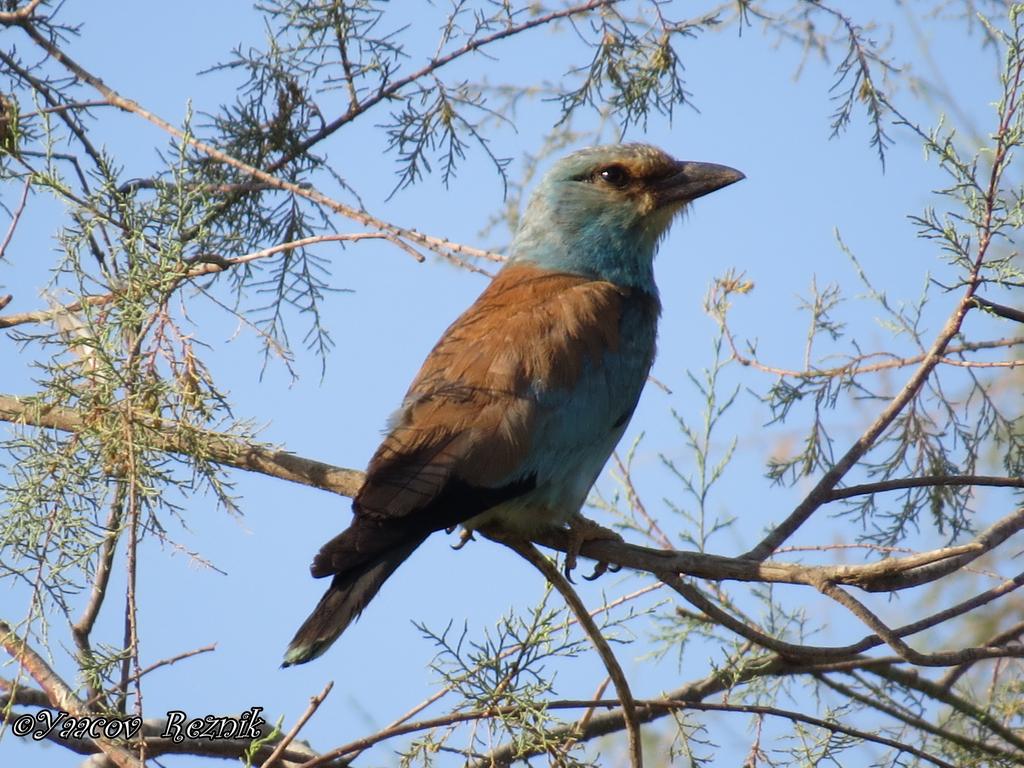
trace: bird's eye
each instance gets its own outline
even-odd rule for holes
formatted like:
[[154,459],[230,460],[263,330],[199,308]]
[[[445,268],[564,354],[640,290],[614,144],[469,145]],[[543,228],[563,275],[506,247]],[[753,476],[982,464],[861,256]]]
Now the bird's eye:
[[624,186],[630,181],[630,176],[627,170],[623,167],[619,165],[611,165],[598,171],[597,175],[601,180],[610,185],[619,188]]

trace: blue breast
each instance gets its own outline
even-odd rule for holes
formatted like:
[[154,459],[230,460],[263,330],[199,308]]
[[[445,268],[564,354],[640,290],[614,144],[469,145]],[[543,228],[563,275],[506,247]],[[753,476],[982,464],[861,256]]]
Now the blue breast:
[[620,343],[617,350],[608,350],[598,362],[588,360],[574,388],[570,390],[550,388],[543,382],[535,382],[532,393],[539,408],[532,443],[526,460],[505,481],[510,482],[533,475],[537,486],[527,495],[495,510],[485,520],[499,519],[512,527],[529,529],[541,525],[562,524],[582,507],[592,486],[624,432],[638,401],[655,356],[656,329],[659,306],[657,299],[648,293],[635,291],[624,303],[620,324]]

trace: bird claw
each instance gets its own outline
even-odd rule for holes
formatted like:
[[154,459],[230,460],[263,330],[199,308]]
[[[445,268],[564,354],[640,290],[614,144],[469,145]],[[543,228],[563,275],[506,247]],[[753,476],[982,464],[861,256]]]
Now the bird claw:
[[[457,551],[462,549],[469,541],[475,541],[472,531],[464,528],[459,535],[459,541],[455,544],[451,545],[452,549]],[[447,531],[450,533],[454,528],[453,527]]]
[[[623,541],[622,537],[614,531],[604,527],[580,515],[576,515],[570,520],[568,533],[569,539],[563,571],[568,581],[574,583],[571,577],[571,573],[576,567],[581,548],[588,541],[602,540]],[[583,578],[589,581],[595,580],[606,572],[616,572],[620,570],[620,566],[603,562],[596,562],[593,573]]]
[[621,570],[621,566],[622,565],[600,561],[595,564],[593,572],[589,575],[582,576],[586,581],[593,581],[597,579],[605,573],[616,573]]

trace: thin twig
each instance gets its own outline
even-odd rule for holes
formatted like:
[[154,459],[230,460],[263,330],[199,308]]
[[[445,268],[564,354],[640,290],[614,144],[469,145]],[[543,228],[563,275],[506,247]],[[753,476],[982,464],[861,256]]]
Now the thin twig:
[[138,671],[132,678],[136,680],[154,671],[163,667],[172,665],[185,659],[202,654],[212,652],[216,650],[216,643],[186,651],[164,659],[159,660]]
[[[995,635],[985,644],[991,646],[999,646],[1012,641],[1020,641],[1024,631],[1024,621],[1015,624],[1005,630]],[[952,669],[936,681],[942,688],[949,690],[975,663],[974,659]]]
[[510,537],[501,536],[496,539],[514,551],[538,569],[563,597],[598,653],[614,685],[622,707],[630,751],[630,765],[634,768],[642,768],[643,760],[639,721],[636,712],[636,706],[626,677],[600,629],[571,585],[556,566],[530,543]]
[[[20,313],[0,317],[0,329],[28,323],[35,323],[48,322],[59,316],[80,311],[86,306],[101,306],[111,303],[116,295],[110,294],[84,297],[69,304],[59,307],[50,309]],[[3,302],[0,306],[1,309],[7,302]]]
[[656,519],[649,514],[641,498],[634,485],[630,471],[616,450],[613,454],[613,459],[619,471],[621,480],[626,490],[628,503],[632,509],[639,513],[647,527],[645,532],[647,536],[653,538],[666,550],[673,549],[671,541],[661,528]]
[[[104,527],[105,532],[95,569],[89,599],[79,619],[71,627],[72,637],[85,663],[91,663],[92,659],[91,633],[105,599],[120,531],[123,512],[124,492],[124,483],[116,483],[114,495]],[[88,683],[90,701],[99,699],[101,692],[94,684]]]
[[[701,711],[731,712],[757,714],[778,717],[815,726],[833,733],[841,733],[866,742],[880,744],[901,752],[905,752],[942,768],[958,768],[957,766],[903,741],[888,738],[875,731],[867,731],[850,727],[835,720],[828,720],[807,715],[803,713],[769,706],[704,702],[676,702],[668,699],[662,706],[669,707],[677,706],[681,709],[691,709]],[[660,705],[656,702],[645,702],[642,704]]]
[[[919,666],[949,666],[989,658],[1024,658],[1024,647],[974,647],[953,651],[929,653],[921,653],[912,648],[906,643],[873,612],[846,591],[831,582],[825,582],[820,585],[820,591],[845,607],[876,633],[898,655],[909,663]],[[1024,576],[1019,580],[1024,582]]]
[[308,707],[285,737],[276,745],[273,752],[262,764],[262,768],[272,768],[273,764],[277,761],[322,703],[333,688],[334,682],[330,680],[320,693],[311,697]]
[[889,480],[855,485],[834,489],[827,495],[830,501],[895,490],[924,487],[984,486],[1024,488],[1024,478],[1003,476],[965,475],[926,475],[918,477],[898,478]]
[[[406,245],[386,231],[318,235],[287,242],[236,257],[223,257],[205,254],[183,264],[188,267],[180,276],[181,280],[193,279],[226,271],[235,266],[271,256],[282,252],[325,242],[358,242],[363,240],[382,239],[402,246]],[[102,306],[114,301],[116,294],[112,292],[106,294],[86,296],[66,305],[46,310],[22,313],[0,317],[0,328],[11,327],[22,324],[48,322],[61,315],[75,313],[87,306]],[[408,249],[415,259],[421,262],[426,258],[413,249]]]
[[980,308],[988,311],[1003,318],[1012,320],[1019,323],[1024,323],[1024,311],[996,303],[979,296],[974,296],[973,300],[975,305]]
[[0,259],[3,259],[7,248],[13,237],[18,223],[26,205],[29,192],[31,188],[32,176],[27,176],[24,183],[22,193],[18,204],[12,216],[12,219],[2,242],[0,242]]
[[[858,356],[846,363],[828,368],[817,368],[791,369],[764,363],[754,356],[744,355],[739,349],[728,325],[718,317],[719,326],[729,345],[732,359],[744,366],[782,377],[805,380],[840,378],[852,379],[864,374],[875,373],[917,365],[927,359],[927,353],[903,357],[899,357],[887,352],[878,352]],[[965,343],[948,346],[940,362],[947,365],[975,367],[987,367],[995,364],[953,359],[948,356],[970,352],[1006,348],[1024,345],[1024,337],[1007,337],[1000,339]],[[889,359],[876,363],[866,363],[866,359],[883,355]],[[1003,361],[1016,366],[1020,361]]]
[[[590,707],[585,710],[583,714],[576,722],[576,730],[581,734],[585,732],[588,724],[594,715],[597,707]],[[602,681],[595,692],[593,697],[596,701],[602,699],[608,686],[612,682],[610,676],[606,676]],[[574,738],[573,742],[577,741]],[[571,746],[571,743],[566,745]]]

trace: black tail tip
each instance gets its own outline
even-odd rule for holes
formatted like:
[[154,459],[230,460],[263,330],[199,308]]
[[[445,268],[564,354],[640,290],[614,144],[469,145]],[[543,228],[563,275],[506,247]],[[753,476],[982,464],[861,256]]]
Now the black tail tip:
[[282,669],[302,664],[310,660],[313,656],[309,654],[307,649],[303,648],[297,648],[289,647],[280,666]]
[[293,666],[304,664],[318,657],[330,646],[329,642],[316,641],[310,644],[289,645],[280,668],[287,668]]

